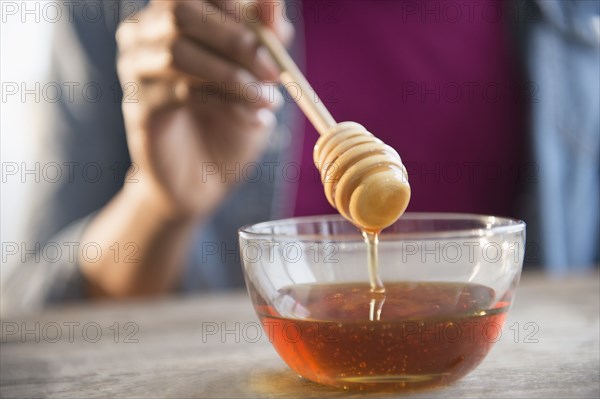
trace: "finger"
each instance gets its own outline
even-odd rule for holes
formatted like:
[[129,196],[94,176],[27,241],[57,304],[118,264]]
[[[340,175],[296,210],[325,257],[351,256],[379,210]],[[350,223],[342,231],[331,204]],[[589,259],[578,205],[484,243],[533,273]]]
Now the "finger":
[[[198,88],[189,88],[189,104],[192,110],[204,119],[206,118],[217,126],[240,126],[239,130],[244,131],[257,127],[264,126],[265,120],[258,111],[264,109],[255,107],[242,102],[231,103],[225,102],[220,97],[214,96],[207,96],[204,89]],[[269,108],[264,108],[269,113],[274,115],[275,109]]]
[[270,114],[274,117],[275,109],[265,108],[266,112],[258,112],[262,109],[243,102],[225,102],[218,96],[206,95],[204,88],[195,88],[193,87],[189,89],[189,99],[188,104],[192,112],[197,115],[211,127],[220,134],[224,131],[240,131],[245,133],[254,131],[257,128],[262,128],[266,126],[266,121],[271,122],[270,118],[265,119],[265,114]]
[[277,81],[279,74],[279,70],[266,49],[260,45],[257,36],[249,26],[233,14],[224,12],[214,4],[207,1],[185,1],[173,10],[174,18],[181,33],[191,38],[229,60],[242,66],[262,80],[271,81]]
[[224,110],[219,104],[204,108],[203,113],[212,110],[211,116],[202,119],[206,122],[206,131],[210,136],[210,152],[215,159],[238,161],[254,158],[257,153],[263,149],[276,123],[275,113],[267,109],[258,109],[246,107],[239,104]]
[[119,24],[115,36],[120,54],[124,53],[131,49],[135,49],[141,45],[156,43],[165,42],[177,35],[177,29],[176,22],[173,15],[165,11],[163,7],[157,5],[158,3],[153,2],[136,15],[136,20],[125,20]]
[[261,19],[265,25],[273,29],[279,38],[286,46],[291,43],[295,32],[295,30],[286,13],[286,5],[284,0],[258,0],[257,2],[261,10]]
[[244,69],[217,56],[208,49],[198,46],[186,37],[179,37],[167,48],[145,47],[132,50],[120,57],[118,63],[119,70],[128,79],[150,79],[167,78],[172,79],[181,74],[188,77],[190,81],[202,82],[203,85],[209,85],[227,93],[237,101],[244,101],[252,103],[259,107],[266,107],[270,105],[268,95],[270,91],[267,84],[259,82],[257,78]]
[[195,94],[190,99],[195,105],[200,106],[211,103],[217,103],[224,106],[234,106],[238,104],[249,105],[254,109],[264,107],[276,111],[281,108],[284,103],[284,99],[280,92],[278,87],[274,84],[267,84],[261,85],[257,83],[250,84],[241,89],[244,93],[243,99],[238,93],[227,89],[227,85],[223,85],[213,82],[204,82],[199,85],[195,84],[189,85]]
[[285,44],[290,43],[294,33],[294,27],[287,18],[285,11],[285,1],[281,0],[260,0],[256,1],[246,0],[209,0],[226,13],[235,16],[238,21],[246,21],[255,22],[259,21],[275,31],[280,40]]

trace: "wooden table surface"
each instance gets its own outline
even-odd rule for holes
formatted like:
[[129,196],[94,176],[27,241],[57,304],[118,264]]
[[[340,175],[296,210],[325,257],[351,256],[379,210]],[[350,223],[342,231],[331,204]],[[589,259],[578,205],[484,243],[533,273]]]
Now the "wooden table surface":
[[599,274],[555,280],[535,274],[523,276],[517,297],[499,341],[482,365],[461,381],[445,388],[409,393],[369,393],[338,390],[302,380],[284,365],[260,329],[246,292],[122,303],[85,304],[51,309],[34,317],[2,320],[2,340],[0,355],[0,394],[1,398],[20,397],[170,397],[175,398],[216,397],[225,398],[350,397],[515,398],[598,398],[600,394],[599,301]]

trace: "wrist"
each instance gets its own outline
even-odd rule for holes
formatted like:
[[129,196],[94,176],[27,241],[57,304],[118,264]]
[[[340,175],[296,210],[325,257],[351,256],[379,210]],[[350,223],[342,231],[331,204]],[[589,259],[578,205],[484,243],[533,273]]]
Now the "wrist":
[[187,211],[170,198],[162,189],[145,178],[141,177],[135,181],[127,182],[123,185],[122,193],[130,207],[135,208],[140,212],[157,221],[162,224],[193,224],[199,222],[199,216]]

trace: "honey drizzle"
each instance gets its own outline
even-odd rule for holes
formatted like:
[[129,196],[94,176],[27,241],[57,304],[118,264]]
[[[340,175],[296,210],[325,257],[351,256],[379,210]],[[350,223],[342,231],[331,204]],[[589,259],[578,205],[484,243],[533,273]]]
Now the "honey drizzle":
[[379,232],[371,232],[363,231],[362,234],[367,245],[368,257],[368,271],[372,297],[370,301],[369,320],[372,321],[379,321],[381,317],[381,314],[386,297],[385,294],[385,288],[381,280],[379,273],[378,254]]

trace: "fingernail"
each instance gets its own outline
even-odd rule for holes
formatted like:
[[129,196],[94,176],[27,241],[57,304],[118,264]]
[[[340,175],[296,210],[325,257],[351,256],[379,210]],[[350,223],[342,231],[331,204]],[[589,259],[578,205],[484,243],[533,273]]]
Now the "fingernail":
[[264,126],[274,126],[275,124],[276,118],[272,111],[268,109],[264,108],[262,108],[257,111],[256,116],[260,123]]
[[257,55],[256,60],[258,69],[265,72],[265,77],[266,79],[275,81],[278,80],[280,72],[279,68],[273,60],[272,57],[266,48],[262,46],[260,46],[257,51]]
[[254,81],[243,86],[241,92],[242,96],[247,102],[255,104],[259,107],[271,107],[271,102],[269,98],[269,94],[272,89],[267,85],[263,83],[258,81]]
[[275,111],[279,109],[284,104],[284,99],[282,95],[275,84],[267,84],[259,83],[259,85],[262,103],[265,107]]
[[279,19],[276,24],[275,29],[276,32],[281,41],[287,46],[291,41],[295,33],[295,29],[293,25],[288,21],[284,19]]

